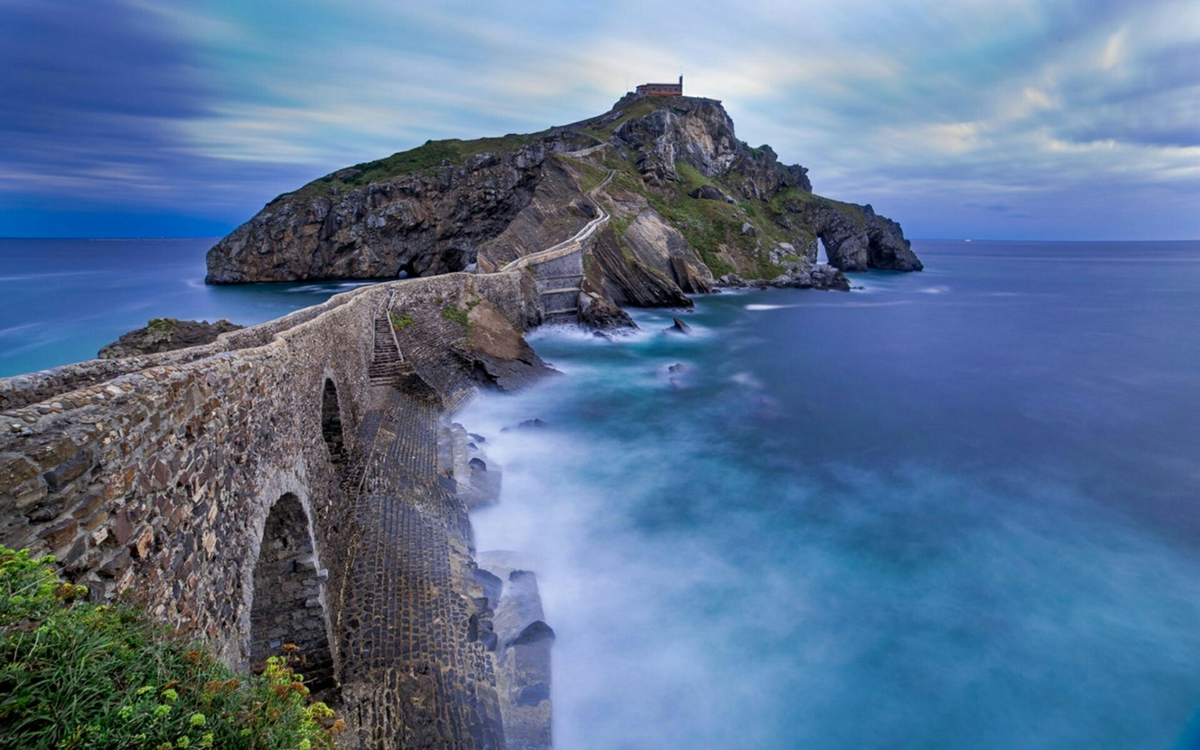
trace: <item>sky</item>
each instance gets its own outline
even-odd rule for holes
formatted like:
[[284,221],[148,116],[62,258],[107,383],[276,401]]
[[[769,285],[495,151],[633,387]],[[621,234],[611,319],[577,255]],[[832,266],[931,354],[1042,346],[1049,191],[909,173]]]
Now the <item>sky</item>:
[[784,162],[806,165],[816,193],[865,204],[902,223],[908,237],[1071,240],[1200,238],[1200,3],[1195,0],[771,0],[756,2],[606,0],[556,3],[528,0],[399,2],[388,0],[0,0],[0,236],[221,236],[248,219],[272,198],[339,168],[412,148],[430,139],[479,137],[540,130],[601,114],[637,83],[685,78],[685,93],[722,100],[744,142],[771,145]]

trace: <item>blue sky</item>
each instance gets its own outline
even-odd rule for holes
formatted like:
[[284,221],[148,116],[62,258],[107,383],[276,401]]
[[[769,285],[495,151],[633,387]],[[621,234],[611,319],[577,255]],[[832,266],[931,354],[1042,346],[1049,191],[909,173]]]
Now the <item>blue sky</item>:
[[492,3],[301,0],[0,0],[0,236],[216,236],[231,230],[276,195],[343,166],[392,154],[434,139],[534,131],[601,113],[636,83],[685,77],[687,93],[723,99],[743,141],[770,144],[785,162],[808,166],[816,193],[867,204],[902,223],[908,236],[1019,239],[1200,239],[1200,4],[1194,0],[893,0],[777,0],[741,3],[687,0],[554,3],[496,0]]

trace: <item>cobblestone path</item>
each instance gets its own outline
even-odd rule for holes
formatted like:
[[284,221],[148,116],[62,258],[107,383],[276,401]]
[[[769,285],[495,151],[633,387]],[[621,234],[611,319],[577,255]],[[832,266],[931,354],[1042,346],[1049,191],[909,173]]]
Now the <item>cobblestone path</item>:
[[361,423],[354,459],[360,468],[351,497],[356,504],[357,532],[341,597],[339,626],[343,711],[362,749],[423,748],[476,750],[504,748],[492,660],[478,637],[478,624],[487,604],[467,588],[473,568],[470,529],[463,503],[440,484],[437,462],[440,405],[381,383],[371,387],[373,407]]

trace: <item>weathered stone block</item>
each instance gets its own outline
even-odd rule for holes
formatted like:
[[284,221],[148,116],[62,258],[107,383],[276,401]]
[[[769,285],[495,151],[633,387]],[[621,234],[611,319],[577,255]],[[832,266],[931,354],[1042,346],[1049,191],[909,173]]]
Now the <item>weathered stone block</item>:
[[121,508],[115,515],[112,521],[111,528],[113,538],[118,545],[125,545],[133,534],[134,526],[129,517],[127,508]]
[[148,555],[154,540],[154,531],[149,525],[141,527],[127,545],[131,554],[136,558],[143,559]]
[[61,548],[73,540],[79,528],[78,520],[70,518],[43,529],[38,535],[45,542],[49,549],[56,550]]
[[0,494],[37,476],[39,469],[30,459],[22,455],[9,453],[0,455]]
[[51,492],[58,492],[64,485],[82,475],[90,467],[90,459],[86,452],[76,449],[71,443],[74,452],[61,464],[43,475],[48,487]]
[[39,464],[43,470],[49,470],[64,462],[70,457],[76,453],[78,449],[74,442],[65,436],[59,435],[32,449],[29,454],[31,458]]
[[132,557],[128,549],[122,549],[114,556],[100,566],[99,570],[99,574],[109,578],[118,578],[127,570],[132,563]]

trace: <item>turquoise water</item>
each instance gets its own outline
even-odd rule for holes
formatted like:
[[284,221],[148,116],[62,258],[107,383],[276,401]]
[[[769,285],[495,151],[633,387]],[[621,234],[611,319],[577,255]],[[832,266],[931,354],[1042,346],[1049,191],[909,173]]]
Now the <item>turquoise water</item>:
[[[520,549],[539,574],[549,620],[556,630],[554,695],[556,746],[561,750],[661,749],[1194,749],[1200,726],[1183,736],[1200,708],[1200,383],[1200,243],[914,243],[928,270],[920,274],[860,273],[850,294],[790,290],[700,297],[689,338],[660,335],[672,312],[635,311],[643,333],[611,342],[566,330],[541,330],[530,339],[564,374],[526,393],[482,398],[454,418],[486,438],[490,456],[505,466],[503,504],[475,516],[479,549]],[[208,288],[202,284],[205,241],[0,241],[0,376],[86,358],[122,332],[161,315],[254,323],[324,299],[345,284]],[[535,416],[548,423],[543,430],[501,430]]]
[[94,358],[101,347],[128,331],[144,326],[151,317],[168,317],[214,321],[223,317],[243,325],[257,324],[320,302],[337,292],[354,287],[357,283],[266,284],[232,287],[205,287],[205,254],[216,239],[105,240],[0,238],[0,378]]
[[[870,273],[853,277],[867,289],[848,294],[793,291],[717,295],[698,300],[691,338],[663,335],[671,313],[637,312],[643,334],[611,343],[568,331],[540,331],[533,345],[565,375],[526,394],[478,401],[457,419],[487,438],[492,458],[505,465],[503,504],[475,517],[479,548],[521,549],[538,571],[549,619],[556,630],[554,702],[558,748],[930,748],[1113,749],[1193,747],[1182,736],[1200,705],[1200,411],[1200,243],[942,243],[915,244],[929,271],[909,275]],[[549,425],[543,430],[501,430],[536,416]]]

